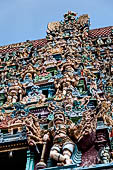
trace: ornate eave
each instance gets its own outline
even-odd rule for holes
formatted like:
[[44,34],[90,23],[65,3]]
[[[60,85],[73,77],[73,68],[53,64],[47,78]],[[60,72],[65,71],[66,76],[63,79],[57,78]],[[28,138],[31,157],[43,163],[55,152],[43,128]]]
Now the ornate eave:
[[66,169],[71,170],[71,169],[76,170],[101,170],[99,169],[104,170],[112,170],[113,166],[113,163],[109,164],[104,165],[106,164],[104,164],[91,167],[76,167],[76,165],[72,165],[60,167],[58,167],[46,168],[43,170],[62,170]]

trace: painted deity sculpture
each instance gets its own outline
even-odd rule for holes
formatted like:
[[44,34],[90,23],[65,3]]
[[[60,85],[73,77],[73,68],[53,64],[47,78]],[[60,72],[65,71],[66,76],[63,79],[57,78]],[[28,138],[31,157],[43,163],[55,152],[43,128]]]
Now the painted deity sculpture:
[[[51,135],[53,139],[53,145],[50,151],[50,158],[51,158],[57,161],[58,164],[62,165],[66,164],[67,165],[72,163],[71,156],[73,152],[74,148],[74,143],[71,139],[68,133],[68,129],[67,127],[68,125],[66,123],[66,119],[63,112],[58,110],[58,111],[55,112],[54,117],[53,123],[53,127],[50,128],[47,134],[44,135],[43,140],[45,141],[50,140]],[[62,151],[62,155],[61,153]]]

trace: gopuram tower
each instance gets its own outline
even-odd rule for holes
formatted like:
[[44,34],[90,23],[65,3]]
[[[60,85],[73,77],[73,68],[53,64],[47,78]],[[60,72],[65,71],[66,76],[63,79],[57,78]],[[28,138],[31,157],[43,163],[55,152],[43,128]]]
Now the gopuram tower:
[[55,22],[49,23],[47,27],[47,35],[45,39],[24,42],[0,47],[0,159],[0,163],[3,170],[7,170],[7,166],[12,170],[36,170],[43,169],[48,170],[65,169],[78,169],[82,170],[101,169],[103,170],[108,169],[112,170],[113,168],[113,111],[113,26],[90,30],[90,17],[86,14],[79,16],[74,12],[70,11],[64,15],[64,20]]

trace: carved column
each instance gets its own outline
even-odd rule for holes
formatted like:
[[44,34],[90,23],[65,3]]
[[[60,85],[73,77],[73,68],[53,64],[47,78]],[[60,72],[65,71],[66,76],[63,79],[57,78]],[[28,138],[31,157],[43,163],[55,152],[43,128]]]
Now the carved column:
[[54,93],[54,89],[49,88],[48,91],[48,98],[51,98],[52,97]]
[[35,165],[34,160],[34,153],[29,150],[27,152],[27,157],[26,170],[34,170]]

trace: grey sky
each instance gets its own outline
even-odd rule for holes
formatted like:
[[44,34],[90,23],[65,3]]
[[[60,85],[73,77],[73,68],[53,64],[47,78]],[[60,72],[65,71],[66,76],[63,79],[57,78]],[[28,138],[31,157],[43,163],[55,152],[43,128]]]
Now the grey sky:
[[45,38],[46,34],[46,30],[48,22],[57,21],[59,21],[63,19],[63,14],[70,10],[74,11],[78,13],[78,16],[84,14],[88,13],[90,17],[91,23],[91,29],[96,28],[108,26],[113,26],[113,0],[0,0],[0,46],[3,45],[21,42],[28,40],[31,40]]

